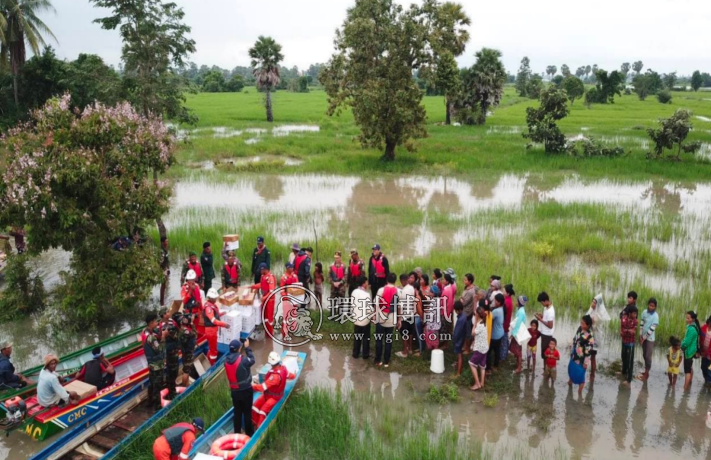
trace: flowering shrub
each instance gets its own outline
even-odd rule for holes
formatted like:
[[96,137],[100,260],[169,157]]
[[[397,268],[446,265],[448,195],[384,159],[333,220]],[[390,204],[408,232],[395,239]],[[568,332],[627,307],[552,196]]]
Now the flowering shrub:
[[[167,183],[153,179],[167,170],[174,160],[175,140],[159,116],[140,116],[129,103],[121,103],[113,107],[96,104],[74,113],[70,108],[70,94],[49,100],[44,107],[33,112],[30,121],[10,130],[7,135],[0,137],[0,163],[6,167],[0,186],[0,225],[16,225],[26,228],[30,251],[36,254],[49,248],[60,247],[72,252],[72,272],[66,280],[88,279],[87,267],[107,273],[92,273],[93,280],[104,284],[93,286],[92,292],[82,294],[84,304],[93,303],[86,296],[99,296],[98,292],[111,293],[97,298],[97,304],[114,303],[125,307],[147,298],[151,285],[159,280],[158,258],[147,257],[145,248],[130,250],[120,256],[120,263],[111,259],[109,243],[121,235],[130,235],[154,221],[167,211],[171,190]],[[140,264],[146,279],[131,280],[121,274],[132,271],[132,264]],[[120,283],[141,284],[141,289],[133,289]],[[95,264],[96,259],[107,263]],[[85,283],[76,283],[86,288]]]

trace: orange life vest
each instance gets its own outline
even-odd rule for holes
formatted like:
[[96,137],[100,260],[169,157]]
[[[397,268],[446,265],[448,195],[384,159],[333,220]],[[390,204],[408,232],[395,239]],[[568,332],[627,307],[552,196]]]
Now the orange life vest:
[[298,274],[300,265],[304,262],[307,257],[307,253],[302,255],[297,255],[297,256],[294,263],[294,273]]
[[339,266],[337,268],[335,264],[331,266],[332,273],[333,272],[334,273],[338,281],[339,280],[343,280],[344,278],[344,265],[342,264]]
[[237,264],[233,264],[231,267],[228,262],[225,265],[225,269],[228,275],[228,279],[231,284],[236,284],[239,280],[239,268]]
[[373,263],[375,268],[375,276],[379,278],[385,278],[386,274],[384,266],[382,262],[383,258],[382,254],[380,257],[376,258],[373,259]]
[[356,262],[351,262],[350,265],[350,275],[352,279],[357,279],[362,273],[360,262],[360,261]]

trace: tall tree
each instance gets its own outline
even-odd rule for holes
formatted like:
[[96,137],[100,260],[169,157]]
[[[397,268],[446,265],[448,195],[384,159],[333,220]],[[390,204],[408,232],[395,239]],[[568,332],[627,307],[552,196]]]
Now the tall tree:
[[0,12],[4,10],[4,14],[0,14],[0,42],[2,46],[0,53],[0,62],[4,62],[9,58],[10,68],[13,78],[13,84],[15,104],[19,107],[19,89],[18,82],[20,72],[26,61],[27,47],[36,55],[40,54],[40,50],[46,45],[44,34],[57,41],[48,26],[37,16],[43,12],[48,11],[55,12],[50,0],[0,0]]
[[265,100],[266,116],[268,122],[273,122],[273,114],[271,97],[271,93],[279,84],[281,80],[280,74],[279,63],[285,58],[281,53],[282,46],[270,37],[259,36],[257,41],[253,47],[249,49],[249,54],[254,75],[258,87],[266,92]]
[[664,75],[663,80],[665,86],[669,91],[673,90],[677,80],[677,76],[676,72],[672,72]]
[[554,65],[550,65],[546,67],[546,74],[549,75],[549,79],[551,79],[552,81],[553,75],[554,77],[557,72],[557,67]]
[[571,72],[569,67],[567,64],[563,64],[561,67],[561,74],[565,77],[567,77],[571,75]]
[[507,77],[506,71],[500,59],[502,55],[500,51],[488,48],[484,48],[475,54],[477,61],[472,67],[464,72],[463,87],[460,105],[466,110],[462,111],[462,120],[469,124],[484,124],[490,108],[498,105],[503,96],[503,90]]
[[585,92],[585,88],[583,83],[581,79],[576,77],[571,76],[563,80],[562,87],[566,92],[572,106],[575,100],[583,96]]
[[621,65],[621,72],[625,78],[626,79],[629,72],[631,68],[631,66],[629,62],[626,62]]
[[530,61],[528,57],[524,56],[521,63],[516,79],[515,87],[521,97],[527,96],[527,90],[529,81],[531,77],[532,73],[530,66]]
[[644,65],[642,61],[641,60],[633,63],[632,68],[637,74],[638,75],[639,75],[644,67]]
[[586,65],[585,68],[585,75],[586,79],[587,79],[592,70],[592,67],[590,65]]
[[576,77],[580,78],[585,75],[585,66],[581,66],[577,68],[575,74]]
[[699,70],[697,70],[693,72],[691,79],[691,86],[694,91],[698,91],[698,89],[702,86],[703,82],[703,78]]

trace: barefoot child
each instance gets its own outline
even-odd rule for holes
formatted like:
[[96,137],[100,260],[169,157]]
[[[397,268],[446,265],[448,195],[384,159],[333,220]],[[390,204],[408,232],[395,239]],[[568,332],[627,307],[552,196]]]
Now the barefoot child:
[[479,306],[474,317],[474,324],[472,328],[472,338],[473,342],[472,347],[473,352],[469,361],[470,368],[474,378],[474,384],[470,389],[474,391],[484,388],[486,369],[486,359],[489,349],[489,343],[486,325],[486,318],[488,313],[483,307]]
[[623,351],[622,354],[622,373],[626,381],[622,383],[629,387],[633,378],[634,356],[636,337],[637,320],[638,310],[636,306],[632,305],[627,307],[626,313],[621,320],[621,330],[620,334],[622,338]]
[[318,301],[319,305],[322,305],[323,288],[324,278],[322,263],[319,262],[315,264],[314,277],[314,292]]
[[[553,337],[550,342],[547,350],[545,350],[544,355],[546,359],[545,363],[544,376],[545,380],[550,377],[552,381],[555,381],[557,376],[557,364],[560,359],[560,355],[557,349],[557,340]],[[535,364],[534,367],[535,370]]]
[[531,326],[528,330],[531,337],[528,343],[527,352],[527,369],[531,369],[531,361],[533,361],[533,368],[535,372],[536,361],[537,343],[539,338],[541,334],[538,330],[539,321],[535,319],[531,321],[530,326]]
[[676,384],[680,366],[682,361],[681,342],[677,337],[672,337],[669,339],[670,347],[667,352],[668,367],[667,374],[670,386],[675,386]]

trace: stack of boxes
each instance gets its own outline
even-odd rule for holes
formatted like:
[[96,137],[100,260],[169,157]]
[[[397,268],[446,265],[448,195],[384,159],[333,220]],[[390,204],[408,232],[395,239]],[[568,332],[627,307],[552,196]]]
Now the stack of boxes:
[[230,329],[222,327],[218,329],[218,343],[226,344],[228,345],[233,340],[239,340],[242,329],[242,319],[239,311],[235,309],[228,310],[221,310],[221,320],[230,325]]

